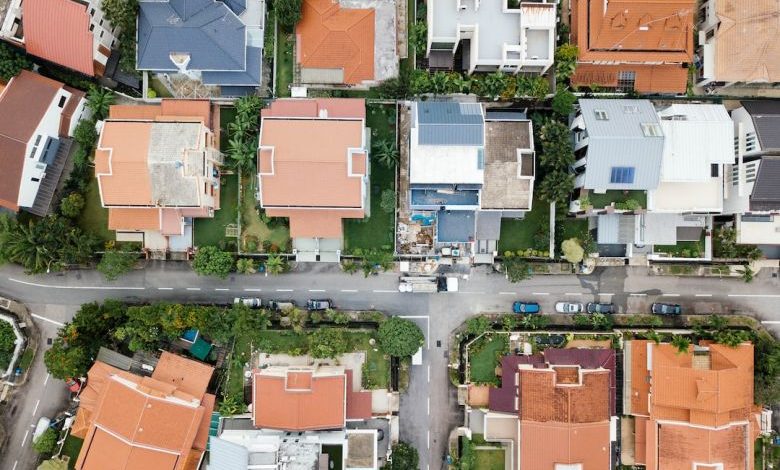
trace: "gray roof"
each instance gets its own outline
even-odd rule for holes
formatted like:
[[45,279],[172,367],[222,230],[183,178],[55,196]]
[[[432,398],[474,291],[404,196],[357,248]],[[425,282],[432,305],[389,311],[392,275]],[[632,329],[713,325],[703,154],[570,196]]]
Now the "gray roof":
[[500,233],[502,213],[499,211],[478,211],[476,214],[476,239],[481,240],[498,240],[500,237]]
[[246,470],[249,463],[249,450],[241,445],[224,440],[211,435],[209,444],[210,452],[209,463],[211,467],[223,470]]
[[258,86],[261,82],[262,58],[262,48],[246,47],[246,69],[241,71],[221,72],[202,72],[202,82],[207,85],[247,86],[254,87]]
[[139,1],[137,61],[137,68],[141,70],[166,71],[178,70],[170,58],[171,53],[188,53],[191,59],[186,67],[190,70],[213,71],[244,71],[246,67],[245,61],[246,47],[246,26],[226,4],[215,0],[173,0],[169,1]]
[[418,145],[465,146],[484,146],[484,118],[481,105],[477,103],[437,102],[426,102],[415,102],[416,116],[415,125],[419,126]]
[[611,214],[598,215],[597,228],[597,244],[630,244],[634,242],[635,234],[635,215]]
[[763,151],[780,149],[780,101],[766,100],[760,101],[743,101],[742,104],[747,112],[751,115],[759,142],[760,146]]
[[768,211],[780,209],[780,157],[775,156],[763,157],[759,166],[750,200],[750,210],[757,211]]
[[[657,125],[660,131],[660,120],[650,100],[594,99],[584,99],[579,101],[588,136],[587,165],[585,174],[584,187],[590,189],[654,189],[659,185],[664,143],[664,138],[660,136],[649,137],[644,134],[642,124]],[[611,171],[613,167],[635,167],[633,183],[610,183]],[[596,119],[596,110],[606,112],[607,120]]]

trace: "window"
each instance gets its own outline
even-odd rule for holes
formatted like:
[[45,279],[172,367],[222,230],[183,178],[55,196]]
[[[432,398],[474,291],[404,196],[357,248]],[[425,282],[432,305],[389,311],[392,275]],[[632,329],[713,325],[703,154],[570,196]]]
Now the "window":
[[638,105],[624,105],[623,108],[625,114],[637,114],[639,113],[639,109]]
[[92,24],[91,24],[89,28],[89,30],[91,33],[94,29],[94,26],[96,25]]
[[29,158],[33,158],[34,157],[36,153],[41,140],[41,135],[37,135],[33,145],[33,147],[29,156]]
[[643,134],[647,137],[662,137],[662,132],[660,126],[656,123],[642,123],[641,126]]
[[480,170],[484,169],[484,152],[482,148],[478,148],[477,159],[477,168]]
[[61,96],[59,102],[58,101],[58,106],[59,108],[63,108],[67,100],[65,96]]
[[37,178],[33,177],[35,178],[31,178],[31,181],[36,182],[40,182],[40,180],[41,179]]
[[101,30],[99,37],[102,38],[104,34],[104,32],[105,31]]
[[719,169],[720,165],[718,164],[711,164],[711,177],[718,177],[719,175]]
[[99,23],[99,26],[102,26],[103,24],[103,20],[101,19]]
[[95,12],[95,11],[94,7],[93,9],[91,9],[89,14],[90,16],[94,16]]
[[594,112],[596,120],[604,121],[609,120],[609,118],[606,110],[600,109],[595,109]]
[[617,88],[623,91],[630,91],[634,90],[635,81],[636,73],[633,71],[620,71],[618,73]]
[[611,170],[610,183],[617,184],[632,184],[634,181],[635,167],[612,167]]

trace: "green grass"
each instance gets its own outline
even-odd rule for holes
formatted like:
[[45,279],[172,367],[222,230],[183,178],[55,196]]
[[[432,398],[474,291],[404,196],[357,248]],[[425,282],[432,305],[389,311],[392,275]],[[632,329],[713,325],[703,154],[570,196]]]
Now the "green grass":
[[556,230],[562,230],[562,239],[565,240],[572,238],[582,238],[587,231],[588,227],[588,219],[567,218],[565,219],[556,221]]
[[254,177],[248,177],[244,176],[242,181],[241,216],[242,224],[241,228],[242,232],[241,234],[244,251],[251,251],[247,246],[246,242],[253,239],[257,248],[253,251],[258,252],[262,252],[262,241],[267,240],[278,247],[281,252],[287,252],[290,247],[288,246],[290,238],[289,227],[281,225],[273,227],[269,227],[260,217],[257,207],[255,196],[255,181]]
[[19,361],[18,366],[24,371],[28,369],[31,365],[35,355],[35,350],[28,345],[28,347],[24,351]]
[[362,372],[364,376],[363,381],[364,388],[373,389],[385,389],[389,388],[390,382],[390,361],[388,356],[378,350],[378,346],[371,346],[369,343],[371,336],[365,333],[361,333],[354,346],[354,350],[362,350],[366,351],[366,360]]
[[293,80],[293,52],[294,40],[293,35],[289,35],[279,30],[276,54],[276,59],[277,63],[276,70],[277,75],[276,80],[276,97],[290,97],[290,91],[289,86]]
[[[534,247],[533,240],[535,234],[541,225],[548,226],[549,212],[549,204],[543,202],[537,199],[533,199],[532,211],[527,212],[524,219],[519,220],[506,218],[502,219],[500,237],[498,244],[499,253],[506,251],[513,251],[534,248],[538,249],[543,247]],[[546,245],[543,249],[547,249]]]
[[612,202],[621,203],[631,199],[637,200],[643,209],[647,207],[646,196],[646,192],[641,190],[633,191],[609,190],[602,194],[598,194],[591,191],[588,195],[588,198],[594,209],[602,209],[607,206],[609,206]]
[[74,469],[78,456],[83,444],[84,440],[73,436],[69,434],[65,440],[63,444],[62,451],[61,455],[66,455],[70,457],[68,468],[70,470]]
[[469,356],[471,381],[478,383],[498,383],[498,379],[495,373],[495,369],[499,364],[500,355],[508,350],[508,339],[507,335],[501,334],[497,334],[491,338],[480,349]]
[[228,131],[228,126],[235,118],[237,113],[233,106],[226,106],[220,108],[220,149],[223,153],[227,151],[228,147],[229,138]]
[[84,195],[85,201],[85,205],[83,210],[77,221],[80,228],[86,232],[93,234],[99,238],[104,242],[115,240],[115,233],[108,229],[108,210],[102,207],[101,203],[97,180],[92,178]]
[[227,385],[226,390],[227,395],[239,397],[243,398],[244,374],[244,364],[250,360],[252,349],[252,340],[251,335],[247,334],[236,337],[233,352],[231,359]]
[[414,48],[408,38],[408,33],[412,28],[416,20],[415,15],[415,0],[407,0],[407,40],[408,58],[400,60],[400,70],[402,73],[412,71],[415,67],[413,58],[414,54]]
[[479,449],[475,450],[476,459],[474,468],[481,470],[505,470],[505,453],[504,449],[496,449]]
[[[360,220],[344,220],[345,249],[351,250],[355,248],[368,249],[392,249],[394,232],[394,214],[385,212],[380,205],[382,191],[386,189],[395,190],[395,168],[387,168],[374,159],[372,154],[371,163],[370,199],[371,213],[370,217]],[[371,129],[372,141],[387,140],[395,142],[395,123],[396,117],[395,106],[389,105],[369,105],[367,107],[367,126]]]
[[220,209],[216,211],[214,218],[196,218],[194,225],[194,241],[196,246],[218,245],[221,241],[226,240],[225,233],[225,227],[230,224],[237,224],[237,219],[238,175],[224,175],[221,177],[220,200]]

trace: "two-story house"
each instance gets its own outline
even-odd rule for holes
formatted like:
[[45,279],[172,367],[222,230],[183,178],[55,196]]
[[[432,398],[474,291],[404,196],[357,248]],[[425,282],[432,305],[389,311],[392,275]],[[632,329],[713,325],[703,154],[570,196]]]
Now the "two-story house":
[[0,37],[24,48],[29,54],[76,71],[89,76],[103,76],[110,56],[116,47],[120,31],[106,19],[99,0],[11,0],[0,30]]
[[193,218],[212,217],[219,206],[220,179],[219,168],[223,161],[213,131],[211,104],[205,100],[162,100],[160,105],[112,106],[107,120],[103,122],[95,155],[95,169],[102,205],[108,209],[108,229],[116,231],[116,240],[139,242],[152,253],[185,252],[193,248]]
[[29,71],[24,70],[10,81],[0,92],[0,178],[0,206],[16,213],[21,209],[40,216],[46,215],[49,211],[54,193],[64,168],[71,145],[70,137],[85,110],[85,96],[83,92],[68,87],[61,83]]
[[552,1],[474,0],[432,0],[427,3],[427,15],[428,33],[426,54],[430,68],[462,71],[466,73],[501,71],[507,73],[529,73],[540,74],[546,72],[553,63],[554,59],[556,16],[556,3]]

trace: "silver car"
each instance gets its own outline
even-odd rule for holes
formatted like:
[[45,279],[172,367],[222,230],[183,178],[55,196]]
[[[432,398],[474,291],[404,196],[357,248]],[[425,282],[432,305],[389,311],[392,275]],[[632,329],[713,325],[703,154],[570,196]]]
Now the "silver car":
[[573,314],[582,313],[584,310],[583,304],[575,302],[557,302],[555,305],[555,309],[557,313]]
[[262,302],[260,298],[252,297],[235,297],[234,300],[234,304],[242,304],[250,308],[256,309],[262,307]]

